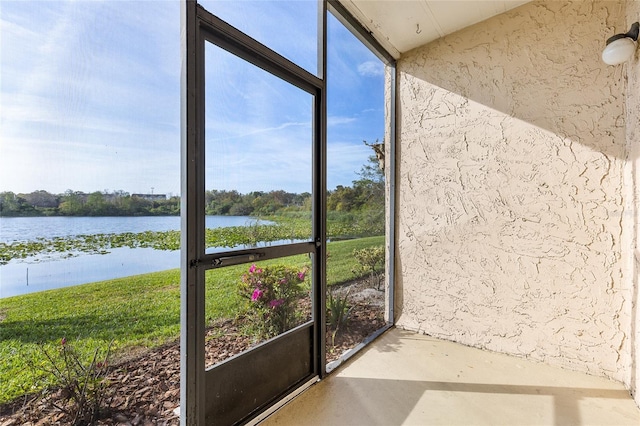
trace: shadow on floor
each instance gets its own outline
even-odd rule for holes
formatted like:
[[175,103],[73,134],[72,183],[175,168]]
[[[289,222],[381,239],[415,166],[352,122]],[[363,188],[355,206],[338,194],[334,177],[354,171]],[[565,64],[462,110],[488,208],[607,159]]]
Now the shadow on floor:
[[[516,420],[520,415],[525,416],[518,424],[547,424],[550,419],[556,425],[582,424],[580,403],[590,404],[590,399],[611,399],[630,400],[627,390],[490,384],[451,382],[419,381],[357,378],[349,377],[333,377],[318,385],[326,387],[320,392],[330,394],[330,400],[314,401],[315,409],[307,412],[306,420],[298,424],[330,424],[319,420],[323,419],[327,411],[335,410],[336,415],[348,407],[348,411],[339,416],[336,424],[400,425],[406,423],[415,424],[418,417],[430,424],[447,424],[458,423],[448,416],[456,416],[461,424],[485,424],[485,419],[492,419],[489,423],[503,419],[505,424],[514,424],[510,419]],[[523,401],[510,406],[504,400],[514,396],[531,396],[544,397],[537,401],[530,399],[526,412],[519,411]],[[462,393],[474,395],[460,395]]]
[[264,425],[472,425],[640,425],[640,412],[627,391],[620,383],[572,371],[564,370],[539,363],[456,344],[409,332],[393,329],[385,333],[333,374],[310,388],[264,421]]

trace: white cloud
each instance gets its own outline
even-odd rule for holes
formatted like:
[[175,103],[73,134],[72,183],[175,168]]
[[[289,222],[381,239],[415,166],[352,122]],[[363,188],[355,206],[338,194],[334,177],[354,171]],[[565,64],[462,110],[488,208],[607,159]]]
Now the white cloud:
[[220,122],[215,126],[213,125],[209,128],[213,130],[216,127],[219,129],[224,129],[226,133],[234,134],[230,136],[219,138],[214,137],[210,140],[213,142],[226,141],[234,139],[238,139],[265,133],[286,129],[290,127],[301,127],[309,129],[311,128],[311,122],[291,122],[283,123],[274,127],[256,128],[250,124],[240,123],[232,124],[226,121],[224,122]]
[[327,125],[330,126],[334,126],[352,123],[356,121],[356,118],[350,117],[333,116],[329,116],[327,119]]
[[379,61],[366,61],[358,65],[358,73],[362,76],[384,76],[384,69],[383,64]]

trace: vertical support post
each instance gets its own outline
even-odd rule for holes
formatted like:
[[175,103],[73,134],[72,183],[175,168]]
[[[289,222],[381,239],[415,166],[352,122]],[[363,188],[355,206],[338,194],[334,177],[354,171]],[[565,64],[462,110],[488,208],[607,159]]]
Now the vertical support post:
[[318,4],[319,9],[318,33],[318,75],[322,81],[322,87],[315,96],[314,115],[313,186],[313,233],[316,243],[316,250],[314,260],[314,316],[316,323],[315,351],[316,355],[316,370],[321,379],[326,373],[326,356],[325,352],[326,326],[326,269],[327,239],[326,226],[327,158],[326,123],[327,111],[326,90],[327,86],[326,78],[327,16],[327,0],[320,0]]
[[204,347],[204,299],[204,268],[198,266],[197,260],[204,254],[204,210],[202,205],[204,194],[204,100],[203,87],[204,49],[197,22],[197,2],[193,0],[181,0],[181,54],[182,58],[181,83],[181,287],[181,310],[180,401],[180,425],[204,425],[205,370]]
[[394,62],[386,66],[391,67],[389,84],[390,96],[389,117],[385,118],[389,127],[389,150],[388,175],[386,178],[389,193],[388,220],[388,233],[387,237],[388,245],[388,270],[387,274],[388,280],[387,322],[391,324],[395,324],[396,259],[396,235],[397,230],[396,215],[397,198],[396,193],[396,159],[397,149],[396,130],[397,104],[396,100],[397,78],[397,66]]

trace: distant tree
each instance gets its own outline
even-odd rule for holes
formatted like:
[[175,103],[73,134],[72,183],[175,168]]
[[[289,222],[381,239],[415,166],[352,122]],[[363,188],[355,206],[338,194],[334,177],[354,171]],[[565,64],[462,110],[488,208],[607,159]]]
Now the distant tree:
[[205,192],[205,213],[211,215],[226,215],[231,214],[230,211],[233,206],[242,203],[243,197],[239,192],[234,190],[230,191],[222,190],[210,190]]
[[368,158],[368,163],[362,166],[361,170],[358,174],[360,179],[353,181],[353,187],[338,185],[335,190],[328,192],[327,201],[327,210],[332,211],[351,212],[372,209],[379,209],[384,210],[384,177],[377,165],[377,158],[373,155]]
[[248,216],[253,214],[254,210],[252,206],[244,201],[242,201],[236,204],[233,204],[227,212],[228,215],[235,216]]
[[39,208],[58,208],[60,200],[58,196],[50,193],[44,190],[38,190],[32,192],[28,194],[20,194],[21,197],[25,199],[28,203],[34,207]]
[[62,215],[69,216],[81,216],[85,214],[85,210],[86,194],[78,191],[67,190],[61,198],[61,201],[59,206],[59,210]]
[[147,212],[151,215],[160,215],[164,216],[173,215],[180,215],[180,197],[171,197],[165,200],[159,200],[153,201],[153,207]]
[[334,191],[330,191],[327,200],[327,210],[347,212],[358,209],[360,206],[356,204],[357,196],[357,192],[351,187],[346,187],[339,184]]
[[136,216],[143,216],[149,214],[149,211],[152,206],[152,202],[142,198],[129,196],[122,200],[123,207],[121,215]]
[[0,195],[0,216],[31,216],[37,214],[37,211],[23,198],[12,192],[2,192]]
[[105,195],[101,192],[97,191],[88,195],[85,207],[85,210],[88,215],[95,216],[104,216],[109,214],[110,212],[109,206],[105,198]]
[[377,138],[374,143],[369,143],[364,139],[363,143],[373,149],[378,166],[384,176],[385,162],[385,142],[379,142]]
[[293,200],[294,205],[299,207],[303,210],[311,210],[312,197],[310,193],[309,192],[305,192],[301,194],[296,194],[294,201]]
[[123,215],[127,214],[124,212],[125,208],[124,200],[129,197],[131,197],[129,193],[121,190],[117,190],[112,193],[111,198],[111,202],[113,209]]
[[370,146],[374,150],[375,154],[368,157],[367,162],[362,167],[358,174],[360,178],[353,183],[358,199],[357,204],[361,207],[377,209],[384,208],[384,193],[385,187],[384,164],[384,142],[379,144],[377,139],[374,144],[370,144],[364,141],[365,145]]

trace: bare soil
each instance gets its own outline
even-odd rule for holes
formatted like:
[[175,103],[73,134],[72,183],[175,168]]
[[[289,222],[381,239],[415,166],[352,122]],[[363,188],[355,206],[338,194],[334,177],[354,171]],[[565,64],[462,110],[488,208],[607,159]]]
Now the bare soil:
[[[179,377],[180,351],[179,340],[161,347],[128,356],[112,367],[107,377],[108,383],[104,407],[94,425],[179,425],[179,420],[173,411],[179,406],[180,390]],[[335,345],[331,344],[333,331],[328,326],[326,338],[327,363],[337,359],[344,353],[357,345],[374,332],[384,326],[384,293],[370,288],[366,280],[360,280],[334,288],[334,295],[348,295],[351,309],[348,323],[335,335]],[[63,389],[53,389],[34,395],[28,395],[6,404],[0,405],[0,426],[45,426],[70,425],[73,419],[61,409],[68,403]],[[206,341],[206,365],[212,365],[250,348],[254,340],[242,332],[242,319],[236,320],[221,320],[208,330]]]

